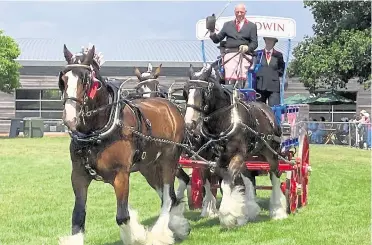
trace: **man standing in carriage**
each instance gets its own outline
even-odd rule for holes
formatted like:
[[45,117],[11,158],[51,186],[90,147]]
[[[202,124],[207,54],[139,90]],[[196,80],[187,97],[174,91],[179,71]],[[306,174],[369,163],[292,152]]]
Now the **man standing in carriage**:
[[[224,65],[225,75],[225,80],[227,84],[234,84],[238,80],[238,87],[243,88],[247,79],[247,72],[252,63],[252,56],[246,54],[253,54],[254,50],[258,47],[257,32],[257,27],[255,23],[249,21],[245,18],[246,12],[245,4],[238,4],[234,10],[236,19],[225,23],[217,35],[215,29],[216,19],[214,15],[206,17],[206,27],[210,32],[210,38],[215,43],[220,43],[220,47],[224,50],[222,55],[223,59],[226,64]],[[226,36],[226,41],[222,43],[222,41]],[[237,55],[237,53],[241,53],[243,55]]]
[[257,100],[264,103],[268,102],[269,106],[280,105],[280,79],[283,75],[285,67],[285,64],[282,53],[274,49],[275,44],[279,41],[277,38],[268,37],[264,37],[265,44],[265,48],[261,50],[256,51],[257,58],[257,62],[261,64],[259,69],[256,74],[256,91],[262,96]]

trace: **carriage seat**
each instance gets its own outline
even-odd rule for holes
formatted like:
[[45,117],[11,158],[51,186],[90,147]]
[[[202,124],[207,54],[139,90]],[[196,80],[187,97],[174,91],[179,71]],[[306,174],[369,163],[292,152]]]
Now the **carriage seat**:
[[112,78],[106,78],[106,81],[105,81],[108,88],[109,93],[111,94],[114,101],[116,101],[119,96],[119,90],[120,86],[123,82],[123,81]]
[[[109,91],[113,94],[114,98],[119,98],[117,97],[124,98],[122,97],[129,99],[127,98],[131,98],[136,94],[134,90],[133,95],[131,94],[133,93],[128,93],[128,92],[124,94],[123,93],[122,91],[119,91],[120,87],[123,83],[123,82],[124,81],[113,78],[107,78],[106,83],[109,89]],[[120,96],[119,94],[120,92]]]
[[[247,102],[257,101],[256,100],[256,91],[253,89],[238,89],[239,95],[240,100]],[[234,85],[222,85],[223,88],[228,92],[230,96],[232,96],[234,87]]]
[[107,78],[107,82],[106,80],[107,85],[111,87],[111,88],[116,90],[118,91],[120,87],[123,82],[123,81],[113,78]]

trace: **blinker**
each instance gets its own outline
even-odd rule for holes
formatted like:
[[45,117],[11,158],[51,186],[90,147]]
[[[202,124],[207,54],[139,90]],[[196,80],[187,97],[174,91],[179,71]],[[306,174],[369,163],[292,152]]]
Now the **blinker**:
[[100,82],[95,76],[95,72],[93,71],[91,75],[93,83],[92,84],[87,94],[90,99],[93,99],[95,96],[100,87]]

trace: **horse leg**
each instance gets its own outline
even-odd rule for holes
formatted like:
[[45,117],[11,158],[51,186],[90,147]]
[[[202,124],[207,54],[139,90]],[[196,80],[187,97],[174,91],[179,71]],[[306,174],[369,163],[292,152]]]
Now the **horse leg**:
[[240,173],[244,162],[242,155],[235,155],[231,160],[227,171],[221,173],[223,179],[221,183],[221,186],[223,193],[222,199],[219,211],[219,216],[220,224],[225,227],[230,228],[237,225],[241,225],[245,224],[248,220],[246,217],[246,210],[247,210],[245,197],[244,194],[244,183],[240,184],[236,182],[242,179]]
[[214,217],[218,216],[218,212],[216,206],[216,198],[213,194],[211,190],[211,174],[208,168],[203,171],[204,187],[205,191],[205,195],[203,199],[203,209],[202,207],[201,217]]
[[[256,219],[261,210],[259,206],[256,201],[255,190],[255,183],[253,183],[252,178],[252,173],[247,172],[249,171],[245,171],[245,173],[250,173],[246,176],[243,174],[241,174],[245,187],[245,191],[246,211],[246,217],[248,221],[251,221]],[[253,178],[254,180],[254,175]]]
[[151,240],[153,245],[163,245],[174,244],[174,236],[179,239],[183,240],[189,235],[190,231],[190,226],[188,222],[183,215],[184,209],[184,203],[177,200],[174,188],[175,173],[177,168],[177,162],[178,158],[174,160],[174,152],[169,152],[172,154],[164,154],[159,158],[155,164],[159,164],[163,168],[161,168],[163,180],[162,197],[162,204],[160,216],[151,230]]
[[270,177],[272,185],[272,192],[271,194],[269,207],[270,211],[270,217],[275,220],[280,219],[284,219],[288,217],[288,215],[286,211],[286,207],[287,205],[285,196],[282,191],[280,185],[281,187],[280,179],[277,175],[277,170],[278,162],[277,157],[273,156],[270,158],[266,158],[270,166],[274,166],[276,167],[271,167],[270,173]]
[[[84,241],[85,223],[86,211],[87,191],[92,179],[88,175],[81,167],[73,167],[71,175],[71,180],[72,186],[75,196],[75,202],[73,211],[72,216],[72,235],[70,236],[60,238],[59,243],[61,245],[83,245]],[[81,163],[75,163],[76,166]]]
[[137,213],[129,208],[128,202],[129,192],[129,178],[130,174],[124,170],[120,170],[116,175],[113,184],[117,200],[117,208],[116,221],[120,229],[120,236],[122,240],[125,245],[140,244],[146,244],[146,240],[147,236],[144,226],[139,223]]
[[188,197],[189,196],[190,190],[188,189],[191,189],[190,182],[190,178],[184,170],[180,167],[178,167],[176,172],[176,176],[179,182],[179,186],[176,192],[176,195],[177,199],[182,200],[184,197],[184,193],[187,188]]

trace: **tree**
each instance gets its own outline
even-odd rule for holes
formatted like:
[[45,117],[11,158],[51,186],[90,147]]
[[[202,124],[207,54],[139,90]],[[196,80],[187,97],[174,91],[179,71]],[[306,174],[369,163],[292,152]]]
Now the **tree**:
[[299,76],[304,84],[311,92],[320,87],[335,89],[346,86],[346,84],[352,77],[357,77],[360,83],[370,84],[371,64],[371,40],[370,36],[371,20],[371,7],[370,2],[344,1],[305,1],[304,6],[310,8],[315,20],[313,27],[315,36],[310,38],[308,37],[295,48],[293,54],[295,58],[289,67],[289,76]]
[[20,86],[19,77],[19,70],[21,66],[16,60],[19,56],[21,52],[19,48],[17,43],[10,37],[3,34],[3,31],[0,30],[0,91],[9,93]]

